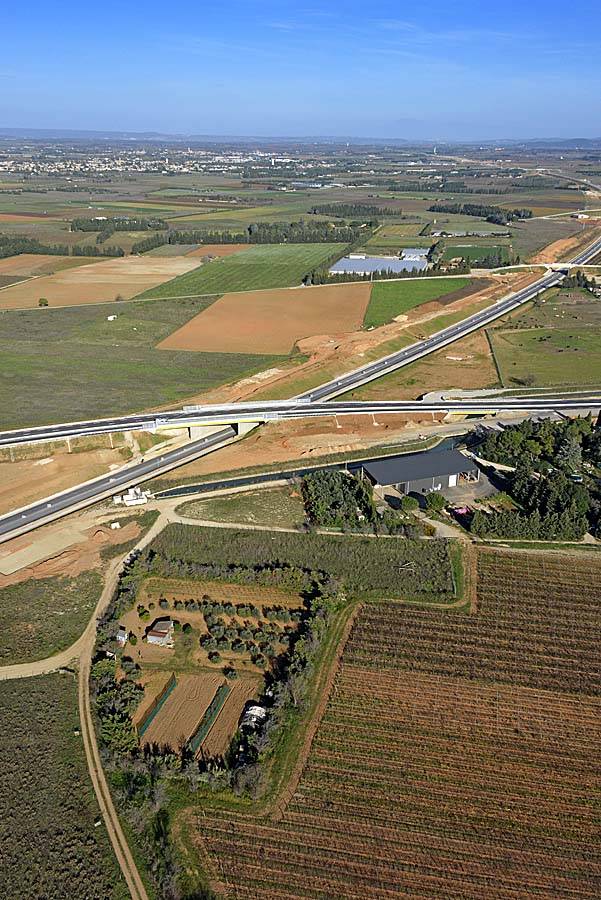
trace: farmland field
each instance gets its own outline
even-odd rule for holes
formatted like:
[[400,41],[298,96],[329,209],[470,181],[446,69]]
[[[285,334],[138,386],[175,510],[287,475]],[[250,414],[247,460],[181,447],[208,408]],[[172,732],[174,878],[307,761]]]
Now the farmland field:
[[273,567],[284,562],[288,565],[315,572],[324,572],[341,579],[349,592],[359,595],[385,595],[426,600],[451,601],[456,599],[449,545],[444,541],[428,542],[398,538],[375,540],[361,536],[279,533],[275,543],[273,534],[268,532],[176,524],[169,524],[151,543],[154,570],[161,574],[163,566],[170,570],[170,560],[177,560],[193,572],[197,566],[223,567],[222,578],[235,580],[235,566]]
[[202,244],[185,255],[191,258],[212,255],[221,258],[228,257],[238,252],[249,248],[249,244]]
[[[372,235],[366,244],[367,249],[371,251],[375,246],[379,249],[392,250],[399,249],[407,244],[407,238],[419,236],[424,227],[425,222],[412,223],[383,226]],[[426,239],[429,246],[432,242],[432,239]],[[421,247],[421,243],[416,245]]]
[[386,281],[374,282],[368,307],[363,323],[365,327],[376,327],[391,321],[397,316],[401,315],[422,304],[441,299],[450,294],[448,302],[462,296],[465,289],[473,283],[470,278],[456,278],[448,279],[437,277],[428,279],[407,279],[395,281]]
[[534,307],[512,320],[512,328],[497,327],[490,330],[489,335],[504,384],[509,386],[517,384],[550,385],[589,385],[599,382],[601,370],[601,311],[599,302],[590,293],[576,289],[558,291],[547,292],[545,306]]
[[289,354],[297,341],[318,334],[333,334],[360,330],[370,297],[371,283],[355,283],[309,287],[296,290],[284,289],[227,294],[171,335],[159,345],[157,349],[215,352],[261,353],[285,355]]
[[0,632],[2,636],[0,650],[0,663],[7,664],[30,661],[44,658],[64,649],[74,642],[84,630],[100,596],[102,588],[102,577],[96,572],[86,572],[75,578],[57,577],[25,581],[0,589]]
[[265,525],[280,527],[294,527],[304,523],[306,516],[303,502],[295,487],[286,487],[257,490],[246,493],[233,493],[229,495],[190,501],[177,508],[178,514],[191,518],[219,522]]
[[38,306],[39,297],[45,298],[50,306],[70,306],[84,304],[112,302],[119,296],[124,299],[130,298],[146,288],[161,284],[179,274],[194,271],[198,266],[198,260],[182,257],[158,258],[136,257],[105,260],[32,280],[20,285],[10,287],[0,292],[0,309],[16,309]]
[[217,894],[238,900],[382,900],[441,900],[515,900],[526,897],[542,900],[597,900],[601,891],[601,796],[598,767],[601,744],[601,680],[597,653],[601,630],[594,594],[601,575],[601,561],[593,555],[579,557],[577,564],[564,555],[483,551],[479,555],[478,613],[470,615],[383,602],[365,604],[348,639],[329,700],[298,780],[270,814],[257,816],[238,807],[216,808],[204,804],[193,837],[205,860],[208,855]]
[[340,256],[344,256],[345,244],[285,244],[281,245],[254,245],[224,259],[219,259],[193,272],[177,277],[146,292],[144,297],[173,297],[286,287],[300,284],[304,276],[312,270],[326,263],[332,255],[340,251]]
[[[5,428],[75,420],[104,415],[121,414],[168,403],[177,403],[208,388],[267,368],[279,358],[272,356],[156,351],[156,344],[211,303],[213,298],[107,304],[101,307],[90,306],[71,309],[9,311],[2,313],[0,331],[0,424]],[[52,391],[52,406],[47,403],[48,389]],[[116,321],[106,321],[109,315],[117,315]]]
[[169,745],[175,749],[186,743],[190,739],[218,690],[224,683],[223,675],[207,674],[184,675],[177,677],[177,684],[159,711],[145,729],[141,738],[141,744]]
[[100,815],[86,768],[81,735],[74,730],[79,727],[77,709],[77,685],[72,676],[53,674],[20,681],[4,681],[0,683],[0,706],[2,710],[2,739],[0,743],[0,763],[3,774],[0,789],[2,820],[0,824],[0,851],[2,855],[2,897],[23,900],[48,897],[54,900],[99,900],[127,900],[129,893],[121,876],[104,825],[93,827]]
[[502,264],[509,263],[509,257],[507,246],[491,245],[484,246],[480,245],[457,244],[446,248],[443,259],[448,261],[454,258],[462,257],[466,259],[473,265],[477,265],[477,262],[493,254],[501,253],[502,257]]

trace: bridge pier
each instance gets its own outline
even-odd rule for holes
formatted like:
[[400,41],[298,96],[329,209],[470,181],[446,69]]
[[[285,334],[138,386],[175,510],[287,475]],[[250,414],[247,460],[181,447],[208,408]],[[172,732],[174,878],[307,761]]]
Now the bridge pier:
[[[224,427],[223,423],[218,425],[196,425],[188,427],[189,436],[191,440],[198,440],[222,430]],[[259,422],[232,422],[231,426],[236,432],[238,436],[243,436],[258,427]]]

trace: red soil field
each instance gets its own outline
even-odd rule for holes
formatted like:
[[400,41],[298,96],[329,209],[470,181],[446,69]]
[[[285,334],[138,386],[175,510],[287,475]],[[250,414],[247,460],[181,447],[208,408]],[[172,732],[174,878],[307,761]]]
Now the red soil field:
[[0,222],[28,222],[51,221],[58,221],[58,217],[53,215],[18,213],[0,213]]
[[356,283],[293,289],[265,290],[226,294],[159,344],[158,349],[240,353],[289,354],[297,341],[310,336],[358,331],[361,327],[371,292],[371,283]]

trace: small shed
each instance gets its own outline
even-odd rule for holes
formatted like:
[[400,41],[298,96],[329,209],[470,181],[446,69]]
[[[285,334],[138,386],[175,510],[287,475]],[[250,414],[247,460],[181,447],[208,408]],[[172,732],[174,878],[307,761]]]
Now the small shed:
[[376,493],[387,487],[391,487],[403,494],[416,493],[424,494],[456,487],[461,480],[474,482],[479,480],[480,471],[475,462],[456,450],[450,450],[398,455],[364,463],[362,467],[363,474],[372,482]]

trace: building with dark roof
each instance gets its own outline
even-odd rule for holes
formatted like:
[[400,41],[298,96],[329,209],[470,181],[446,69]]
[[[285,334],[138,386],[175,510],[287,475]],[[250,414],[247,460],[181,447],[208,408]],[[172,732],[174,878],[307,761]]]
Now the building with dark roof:
[[424,494],[456,487],[461,480],[470,481],[478,481],[480,472],[475,462],[455,450],[397,455],[364,463],[362,470],[372,483],[376,492],[388,487],[404,494],[415,493]]

